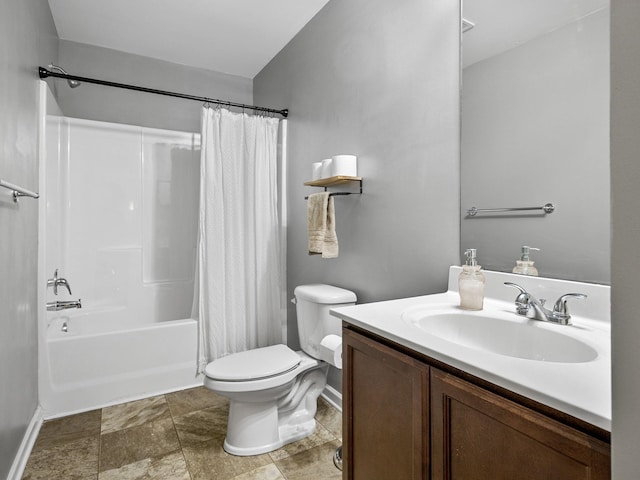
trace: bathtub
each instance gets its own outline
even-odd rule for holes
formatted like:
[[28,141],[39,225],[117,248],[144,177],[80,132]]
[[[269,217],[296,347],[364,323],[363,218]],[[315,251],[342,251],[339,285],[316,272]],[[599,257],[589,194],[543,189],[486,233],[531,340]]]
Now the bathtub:
[[92,311],[74,310],[52,313],[47,326],[42,350],[47,358],[42,358],[40,374],[48,380],[41,383],[40,401],[46,418],[52,418],[191,387],[203,384],[203,377],[196,374],[197,364],[197,322],[192,319],[185,319],[132,325],[124,309],[117,308]]
[[[49,115],[41,118],[39,230],[38,288],[39,394],[44,417],[51,418],[203,384],[203,380],[197,376],[197,323],[189,317],[192,309],[199,198],[199,134],[170,131]],[[82,299],[83,308],[78,310],[46,311],[46,302]],[[57,277],[66,278],[68,287],[53,289],[50,281]]]

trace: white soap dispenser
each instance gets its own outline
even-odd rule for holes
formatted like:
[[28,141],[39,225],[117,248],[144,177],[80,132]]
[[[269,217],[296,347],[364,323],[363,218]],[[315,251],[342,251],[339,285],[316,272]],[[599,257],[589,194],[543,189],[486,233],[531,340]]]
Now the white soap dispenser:
[[462,266],[462,271],[459,277],[460,308],[464,310],[482,310],[483,306],[485,278],[481,270],[481,266],[477,264],[476,253],[476,249],[467,249],[465,252],[466,264]]
[[538,276],[538,270],[534,266],[534,262],[530,260],[529,254],[531,250],[540,251],[540,249],[538,248],[527,246],[521,246],[521,256],[520,260],[516,261],[516,266],[513,268],[512,273],[533,276]]

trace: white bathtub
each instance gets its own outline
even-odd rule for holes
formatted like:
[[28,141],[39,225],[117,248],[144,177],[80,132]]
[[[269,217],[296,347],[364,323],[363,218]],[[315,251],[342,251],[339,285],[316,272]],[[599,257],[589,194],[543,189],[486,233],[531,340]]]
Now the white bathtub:
[[41,402],[46,418],[51,418],[195,386],[203,384],[202,376],[196,376],[197,360],[197,322],[192,319],[168,321],[131,326],[121,308],[91,312],[69,310],[51,317],[43,348],[47,360],[40,363],[48,381],[41,382]]

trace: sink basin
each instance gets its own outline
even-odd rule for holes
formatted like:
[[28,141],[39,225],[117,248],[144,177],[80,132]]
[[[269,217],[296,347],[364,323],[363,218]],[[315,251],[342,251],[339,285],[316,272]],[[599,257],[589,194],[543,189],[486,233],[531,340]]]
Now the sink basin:
[[[536,322],[523,319],[505,320],[481,314],[468,314],[461,312],[427,312],[423,309],[414,310],[410,309],[402,314],[403,320],[428,334],[458,345],[473,349],[511,357],[545,362],[582,363],[595,360],[599,354],[595,349],[583,342],[568,335],[546,328]],[[559,329],[568,327],[552,326]]]

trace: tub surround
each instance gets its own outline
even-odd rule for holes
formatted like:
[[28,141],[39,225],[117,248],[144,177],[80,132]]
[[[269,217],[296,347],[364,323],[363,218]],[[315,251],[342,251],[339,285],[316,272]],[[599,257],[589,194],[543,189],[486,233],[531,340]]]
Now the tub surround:
[[439,294],[366,304],[336,309],[331,312],[347,324],[363,329],[419,353],[586,422],[607,431],[611,430],[611,364],[609,297],[610,287],[599,285],[486,271],[485,307],[482,312],[467,312],[468,315],[480,317],[489,314],[519,322],[533,322],[515,314],[514,302],[518,291],[504,286],[503,282],[518,283],[538,298],[546,298],[551,305],[560,295],[571,292],[586,293],[588,299],[570,303],[573,326],[563,326],[539,322],[532,326],[571,336],[596,350],[598,356],[593,361],[573,363],[534,361],[481,351],[450,342],[421,330],[406,321],[406,313],[418,307],[446,312],[460,312],[457,283],[460,267],[450,267],[448,292]]
[[[46,113],[44,107],[56,109],[45,82],[40,81],[41,113],[39,265],[39,398],[45,418],[52,418],[203,384],[202,376],[197,376],[197,322],[190,318],[193,298],[194,254],[196,240],[199,157],[199,134],[163,130],[77,119]],[[56,311],[45,310],[45,302],[73,300],[82,299],[82,308]],[[71,289],[50,289],[53,271],[70,282]]]

